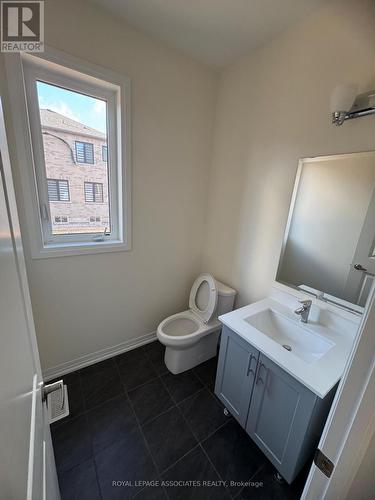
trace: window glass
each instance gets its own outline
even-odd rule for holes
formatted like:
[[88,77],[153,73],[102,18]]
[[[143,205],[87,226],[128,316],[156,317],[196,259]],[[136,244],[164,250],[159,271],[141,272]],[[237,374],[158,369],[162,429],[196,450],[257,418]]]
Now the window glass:
[[85,199],[86,203],[103,203],[103,185],[99,183],[85,182]]
[[76,141],[75,143],[76,155],[76,161],[79,163],[83,163],[94,164],[94,148],[92,143],[84,142],[80,142]]
[[92,233],[103,233],[105,227],[110,233],[111,225],[109,179],[109,167],[107,161],[107,134],[107,101],[38,80],[36,83],[44,150],[45,174],[53,235]]
[[69,184],[67,180],[55,179],[47,179],[48,197],[50,202],[70,202],[69,189]]

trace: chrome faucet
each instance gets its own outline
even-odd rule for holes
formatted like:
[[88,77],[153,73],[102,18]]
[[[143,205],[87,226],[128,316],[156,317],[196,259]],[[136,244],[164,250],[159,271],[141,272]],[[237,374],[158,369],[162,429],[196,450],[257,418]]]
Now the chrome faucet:
[[294,311],[295,313],[296,314],[301,316],[301,322],[306,323],[308,322],[308,319],[312,302],[311,300],[307,299],[305,300],[301,300],[298,302],[302,305]]

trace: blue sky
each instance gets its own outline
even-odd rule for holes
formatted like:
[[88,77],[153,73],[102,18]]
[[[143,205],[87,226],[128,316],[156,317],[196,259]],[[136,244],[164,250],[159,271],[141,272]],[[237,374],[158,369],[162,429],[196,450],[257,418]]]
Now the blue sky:
[[42,82],[37,82],[37,88],[39,104],[39,108],[46,108],[59,113],[100,131],[106,134],[106,104],[103,100],[97,99]]

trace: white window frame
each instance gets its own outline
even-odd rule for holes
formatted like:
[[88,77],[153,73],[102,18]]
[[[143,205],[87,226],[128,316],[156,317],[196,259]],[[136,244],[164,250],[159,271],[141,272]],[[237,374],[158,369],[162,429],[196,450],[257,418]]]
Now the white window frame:
[[[40,258],[131,250],[131,212],[130,137],[130,83],[129,78],[46,47],[46,52],[36,56],[24,53],[12,54],[12,58],[6,56],[6,67],[9,85],[9,92],[14,114],[14,124],[16,136],[21,139],[17,145],[21,171],[27,170],[27,175],[21,175],[21,180],[32,258]],[[60,235],[52,235],[52,221],[49,206],[43,145],[36,85],[35,80],[39,80],[106,100],[108,107],[107,133],[108,137],[109,167],[109,185],[111,228],[111,234],[96,233],[86,234]],[[28,123],[23,117],[29,116]]]

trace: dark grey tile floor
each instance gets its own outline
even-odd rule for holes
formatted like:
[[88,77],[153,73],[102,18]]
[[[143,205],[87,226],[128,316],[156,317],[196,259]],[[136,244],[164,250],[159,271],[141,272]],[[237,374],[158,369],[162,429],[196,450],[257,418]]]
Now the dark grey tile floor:
[[[224,416],[222,405],[213,393],[217,359],[210,360],[189,371],[179,375],[170,374],[163,363],[164,349],[160,343],[155,342],[62,377],[68,385],[70,416],[52,425],[52,436],[62,500],[106,500],[135,498],[139,500],[196,500],[242,499],[285,500],[300,498],[306,472],[291,485],[277,483],[273,478],[274,468],[233,418]],[[240,483],[252,483],[243,487]]]

